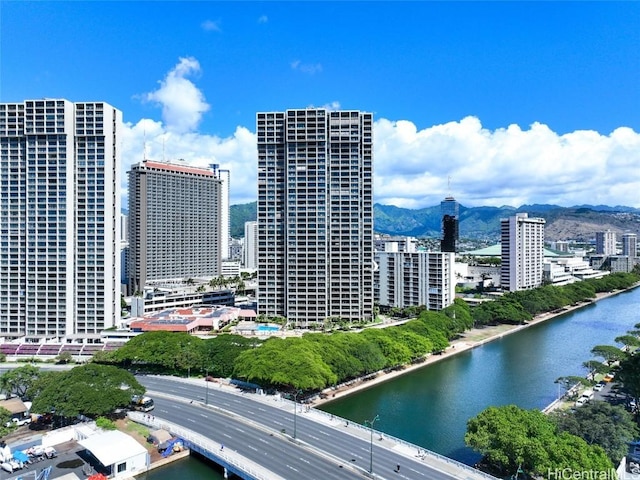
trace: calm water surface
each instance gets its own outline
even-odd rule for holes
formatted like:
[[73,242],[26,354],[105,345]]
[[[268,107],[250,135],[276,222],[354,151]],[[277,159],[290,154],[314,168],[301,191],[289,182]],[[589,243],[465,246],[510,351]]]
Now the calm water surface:
[[597,344],[614,344],[614,338],[633,328],[640,320],[640,287],[593,304],[584,308],[449,358],[384,383],[324,405],[321,409],[360,423],[379,415],[376,428],[389,434],[469,464],[475,463],[480,457],[463,444],[467,420],[491,405],[515,404],[524,408],[544,408],[558,396],[559,386],[553,382],[560,376],[587,374],[581,363],[592,358],[589,350]]
[[136,477],[137,480],[199,480],[203,479],[216,480],[224,478],[221,470],[215,465],[192,455],[192,456],[182,459],[144,474]]

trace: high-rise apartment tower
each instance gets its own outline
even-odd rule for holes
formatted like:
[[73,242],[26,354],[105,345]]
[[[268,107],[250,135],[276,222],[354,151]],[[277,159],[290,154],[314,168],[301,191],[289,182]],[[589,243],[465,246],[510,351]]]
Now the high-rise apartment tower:
[[127,277],[130,292],[142,291],[147,284],[215,277],[221,274],[221,230],[220,219],[221,197],[221,181],[208,169],[155,161],[145,161],[132,167],[129,173],[129,244]]
[[441,203],[442,225],[442,231],[441,252],[451,252],[455,253],[457,249],[459,234],[459,204],[453,197],[449,196],[444,199]]
[[373,312],[373,203],[372,197],[373,125],[372,114],[358,111],[330,111],[319,107],[257,114],[258,182],[258,309],[260,314],[285,317],[297,326],[305,326],[332,318],[354,321],[371,319]]
[[514,216],[501,220],[501,287],[506,290],[514,291],[534,288],[542,286],[544,266],[544,230],[545,220],[541,218],[529,218],[527,213],[519,213]]
[[120,318],[120,146],[121,112],[104,102],[72,102],[62,99],[43,99],[0,104],[0,335],[8,337],[25,337],[26,341],[65,338],[69,341],[91,342],[99,339],[101,331],[118,323]]

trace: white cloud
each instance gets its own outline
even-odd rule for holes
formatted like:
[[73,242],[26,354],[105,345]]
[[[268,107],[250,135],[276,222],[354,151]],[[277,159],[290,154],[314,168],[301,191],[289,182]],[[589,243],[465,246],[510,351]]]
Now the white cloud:
[[206,20],[202,22],[201,27],[203,30],[208,31],[221,32],[220,21]]
[[186,76],[200,73],[200,64],[195,58],[189,57],[187,58],[180,58],[179,62],[166,76],[164,80],[160,81],[160,88],[153,92],[146,94],[145,99],[162,105],[162,117],[167,129],[178,133],[182,133],[194,130],[198,125],[204,112],[208,111],[210,107],[206,102],[204,95]]
[[[627,127],[619,127],[607,136],[594,131],[576,131],[561,135],[541,123],[535,123],[526,130],[515,124],[491,131],[483,127],[478,117],[466,117],[461,120],[419,129],[409,120],[392,121],[380,117],[374,124],[374,197],[376,202],[410,208],[419,208],[438,205],[445,196],[451,194],[465,206],[517,206],[533,203],[547,203],[569,206],[584,204],[626,205],[640,208],[640,134]],[[125,125],[122,146],[124,172],[144,158],[177,162],[204,167],[214,162],[231,171],[231,204],[256,201],[257,178],[256,137],[250,128],[238,126],[232,136],[225,138],[199,133],[195,129],[202,115],[208,108],[201,91],[183,76],[200,71],[196,59],[181,59],[177,66],[168,73],[160,88],[148,96],[163,106],[163,121],[144,119]],[[122,190],[123,200],[127,195],[127,177],[123,175]],[[331,102],[324,106],[331,109],[341,108],[339,102]]]
[[[557,134],[544,124],[534,123],[527,131],[514,124],[494,131],[486,130],[476,117],[467,117],[458,122],[436,125],[419,131],[410,121],[390,121],[382,118],[376,122],[374,134],[375,198],[377,202],[412,208],[437,205],[441,199],[450,193],[466,206],[496,206],[505,205],[518,206],[531,203],[547,203],[569,206],[580,204],[599,204],[640,206],[640,174],[637,167],[640,163],[640,134],[626,127],[618,128],[608,136],[592,131],[577,131],[562,135]],[[451,189],[447,187],[451,176]]]
[[303,63],[299,60],[295,60],[290,63],[291,68],[294,70],[299,71],[306,74],[313,75],[317,73],[322,72],[322,65],[319,63],[313,64],[309,64]]
[[258,22],[259,24],[263,24],[268,23],[268,17],[265,15],[263,15],[258,18]]

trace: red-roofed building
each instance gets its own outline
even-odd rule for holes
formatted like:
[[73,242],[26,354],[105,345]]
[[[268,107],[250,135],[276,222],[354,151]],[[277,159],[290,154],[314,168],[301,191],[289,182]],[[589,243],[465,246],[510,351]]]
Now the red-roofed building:
[[144,315],[144,317],[133,319],[130,323],[130,329],[134,332],[163,331],[194,333],[215,331],[219,330],[231,322],[236,320],[240,317],[241,311],[238,307],[226,307],[191,308],[169,309]]

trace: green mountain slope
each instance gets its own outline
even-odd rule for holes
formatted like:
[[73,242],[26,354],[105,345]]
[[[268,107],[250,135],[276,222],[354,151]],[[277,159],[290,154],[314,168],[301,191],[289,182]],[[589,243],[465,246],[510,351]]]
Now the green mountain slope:
[[[506,206],[500,207],[478,207],[468,208],[460,205],[460,237],[466,238],[499,240],[500,230],[500,219],[511,216],[518,212],[527,212],[529,216],[546,218],[545,237],[548,240],[564,240],[573,239],[581,241],[587,241],[593,238],[596,231],[610,229],[619,233],[630,232],[640,233],[640,209],[620,206],[614,207],[585,205],[567,208],[554,205],[537,205],[524,205],[518,208]],[[416,210],[402,208],[391,205],[374,204],[374,226],[376,233],[393,235],[438,238],[441,234],[441,214],[440,205]],[[256,202],[239,205],[232,205],[230,209],[231,235],[235,238],[244,237],[244,222],[256,220]]]

